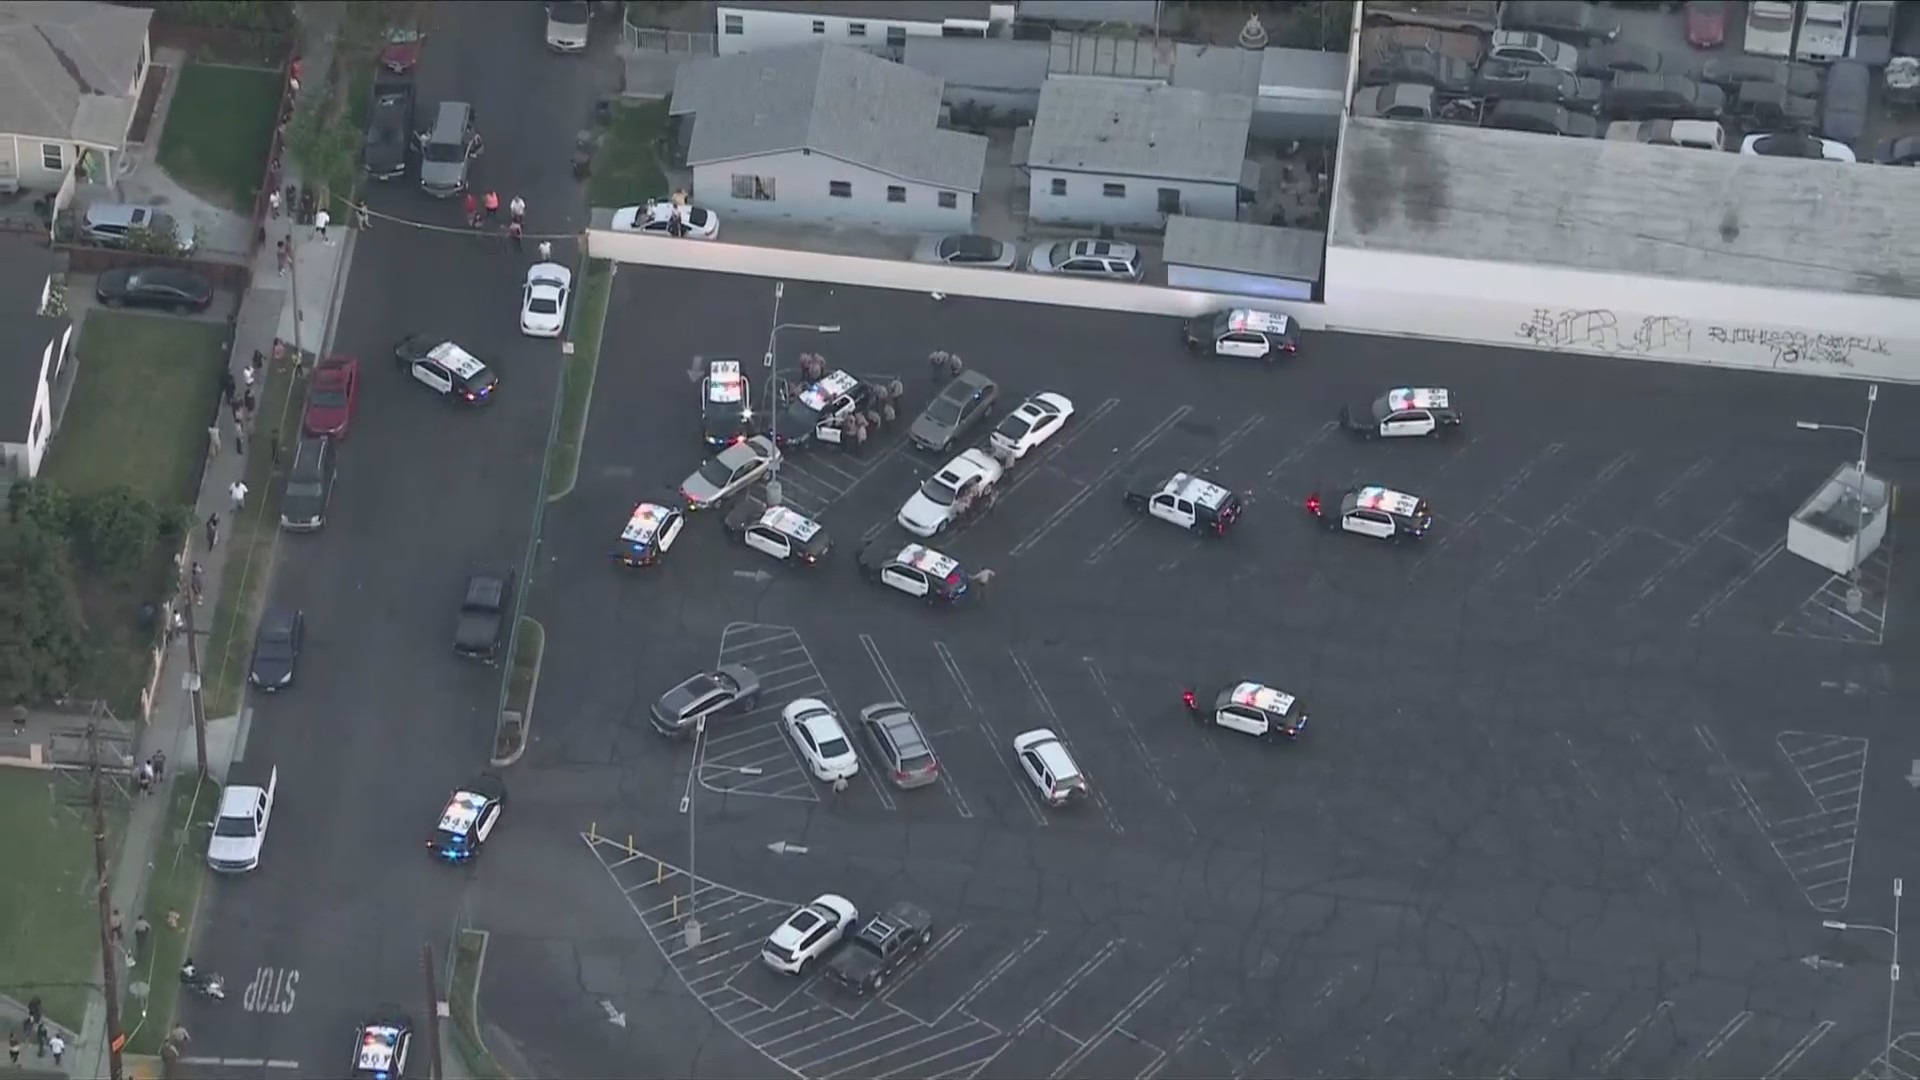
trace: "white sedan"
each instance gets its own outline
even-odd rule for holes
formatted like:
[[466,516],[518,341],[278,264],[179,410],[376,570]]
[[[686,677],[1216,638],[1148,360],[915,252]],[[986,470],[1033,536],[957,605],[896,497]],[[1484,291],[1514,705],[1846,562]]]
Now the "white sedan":
[[791,975],[806,974],[814,963],[842,939],[858,918],[858,911],[851,902],[835,894],[823,894],[810,904],[796,909],[770,934],[761,954],[762,961],[775,971]]
[[673,235],[676,217],[682,230],[681,237],[705,240],[717,239],[720,218],[714,212],[692,205],[676,207],[670,203],[655,201],[642,205],[624,207],[614,211],[610,224],[611,229],[666,236]]
[[1031,397],[1001,420],[991,435],[991,444],[1004,459],[1018,461],[1059,432],[1074,412],[1073,403],[1060,393],[1044,392]]
[[564,327],[571,284],[571,270],[557,263],[543,262],[530,267],[524,286],[520,322],[523,334],[533,337],[552,338],[561,336]]
[[802,698],[791,702],[783,711],[783,721],[789,735],[805,760],[810,770],[819,780],[829,783],[853,777],[859,773],[859,758],[838,718],[826,704],[818,699]]
[[1003,476],[1003,468],[993,456],[977,448],[964,451],[923,483],[898,511],[897,521],[904,529],[922,538],[932,537],[952,525],[972,502],[986,494]]

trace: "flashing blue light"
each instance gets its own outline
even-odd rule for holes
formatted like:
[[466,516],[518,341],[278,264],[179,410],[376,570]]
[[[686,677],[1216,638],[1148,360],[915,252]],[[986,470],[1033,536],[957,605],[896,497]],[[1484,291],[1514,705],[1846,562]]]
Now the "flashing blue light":
[[384,1071],[375,1072],[375,1080],[389,1080],[390,1073]]

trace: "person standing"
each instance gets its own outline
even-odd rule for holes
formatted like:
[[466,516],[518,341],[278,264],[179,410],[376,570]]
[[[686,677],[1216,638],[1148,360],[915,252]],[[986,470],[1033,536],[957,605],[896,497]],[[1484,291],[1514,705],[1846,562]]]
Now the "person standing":
[[209,441],[208,456],[209,460],[218,460],[222,447],[220,430],[217,423],[209,426],[208,431]]
[[523,228],[521,222],[513,219],[508,226],[508,237],[513,251],[518,253],[523,251]]
[[269,193],[269,204],[271,217],[276,221],[280,216],[281,210],[283,202],[281,192],[276,188]]
[[20,1058],[22,1047],[18,1032],[9,1031],[8,1050],[11,1065],[18,1067],[20,1063]]
[[254,386],[257,378],[257,369],[250,366],[242,370],[242,380],[245,388],[249,390]]
[[124,932],[124,926],[122,914],[118,908],[112,908],[110,915],[109,936],[112,943],[119,945],[123,942]]
[[277,272],[282,276],[286,275],[291,263],[291,253],[286,239],[281,238],[276,245]]
[[237,381],[230,368],[223,368],[219,377],[219,387],[223,400],[231,403],[237,386]]
[[363,196],[356,199],[353,208],[356,228],[364,231],[370,227],[370,213]]
[[328,231],[331,220],[331,214],[323,207],[316,212],[313,220],[316,237],[326,244],[332,244]]
[[500,199],[496,191],[489,190],[485,195],[483,203],[487,220],[490,224],[496,217],[501,205]]
[[509,213],[511,221],[524,221],[527,205],[523,197],[516,195],[509,201]]
[[950,379],[958,379],[963,370],[963,361],[958,353],[950,353],[947,357],[947,363],[948,375]]
[[65,1040],[60,1034],[56,1033],[48,1040],[48,1050],[51,1054],[56,1067],[60,1065],[66,1048]]
[[215,513],[210,515],[206,520],[204,528],[207,548],[211,550],[217,545],[218,533],[220,522],[219,514]]
[[480,218],[477,199],[470,190],[464,197],[464,208],[466,220],[469,226],[478,226]]
[[243,481],[237,480],[230,485],[229,494],[232,501],[232,509],[237,511],[243,508],[248,492],[248,487]]
[[553,247],[551,241],[541,240],[537,249],[540,261],[545,262],[550,262],[552,258]]
[[204,568],[200,562],[196,561],[191,564],[190,577],[190,588],[196,604],[202,603],[204,588]]
[[934,351],[929,357],[932,379],[936,385],[946,373],[948,369],[948,354],[944,351]]

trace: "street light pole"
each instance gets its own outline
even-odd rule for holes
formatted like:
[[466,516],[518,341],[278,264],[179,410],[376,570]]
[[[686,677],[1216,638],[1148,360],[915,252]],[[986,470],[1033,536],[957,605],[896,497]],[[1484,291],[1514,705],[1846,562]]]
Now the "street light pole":
[[694,738],[695,744],[685,790],[679,808],[688,821],[688,849],[687,874],[689,885],[687,914],[682,925],[683,944],[688,948],[698,947],[703,938],[703,929],[697,918],[696,907],[699,884],[696,867],[697,850],[696,839],[695,785],[702,766],[702,756],[704,752],[705,716],[696,720]]
[[1857,457],[1854,491],[1856,498],[1856,520],[1851,542],[1851,565],[1848,576],[1849,584],[1845,599],[1849,613],[1858,614],[1864,606],[1864,590],[1861,583],[1861,537],[1867,524],[1870,512],[1866,499],[1866,484],[1869,455],[1871,420],[1877,398],[1878,384],[1869,384],[1867,406],[1861,427],[1810,421],[1796,421],[1795,428],[1808,431],[1839,431],[1859,435],[1860,443]]
[[1903,879],[1897,877],[1891,882],[1894,902],[1892,928],[1837,920],[1823,920],[1822,927],[1837,931],[1864,931],[1885,934],[1891,938],[1891,953],[1889,965],[1886,1021],[1885,1026],[1885,1050],[1881,1058],[1889,1068],[1893,1037],[1897,988],[1901,977],[1899,942],[1903,888]]
[[[784,329],[805,330],[823,334],[839,333],[839,324],[824,325],[781,322],[779,318],[780,305],[784,295],[784,280],[775,283],[773,320],[763,358],[763,363],[775,401],[769,423],[769,436],[778,447],[778,420],[787,403],[780,400],[777,354],[777,336]],[[769,468],[765,489],[768,505],[780,505],[784,499],[778,476],[780,459],[777,455]]]

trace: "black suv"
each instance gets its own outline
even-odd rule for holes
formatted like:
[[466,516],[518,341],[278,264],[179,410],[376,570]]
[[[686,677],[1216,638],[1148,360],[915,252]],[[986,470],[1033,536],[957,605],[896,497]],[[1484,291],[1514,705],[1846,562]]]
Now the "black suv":
[[1559,105],[1571,110],[1596,114],[1603,105],[1605,86],[1602,81],[1547,67],[1520,64],[1509,61],[1489,60],[1482,63],[1477,75],[1475,91],[1483,97],[1495,101],[1525,101]]
[[1720,119],[1727,106],[1726,94],[1721,88],[1682,76],[1624,73],[1615,77],[1606,95],[1606,112],[1616,119]]
[[495,664],[505,646],[511,609],[515,572],[509,569],[479,568],[470,573],[466,584],[455,630],[455,650],[459,655]]
[[1614,41],[1621,33],[1621,23],[1582,0],[1511,0],[1502,7],[1500,22],[1502,29],[1529,31],[1547,34],[1573,42],[1600,43]]
[[1561,106],[1548,103],[1527,101],[1501,101],[1484,116],[1482,125],[1490,128],[1583,138],[1597,138],[1600,133],[1599,122],[1590,114],[1570,111]]
[[1386,85],[1403,83],[1430,86],[1441,96],[1465,96],[1474,90],[1474,71],[1471,65],[1458,57],[1437,53],[1401,49],[1373,56],[1363,62],[1358,80],[1362,86]]
[[1750,130],[1776,131],[1789,130],[1812,130],[1818,123],[1819,105],[1815,98],[1793,95],[1781,84],[1756,82],[1740,84],[1735,88],[1731,114]]
[[376,79],[362,151],[362,165],[368,176],[377,180],[390,180],[404,175],[407,169],[415,122],[415,89],[410,77],[385,74]]
[[281,503],[280,525],[283,530],[297,532],[310,532],[322,529],[335,480],[335,445],[330,438],[322,436],[308,436],[300,439],[296,445]]

